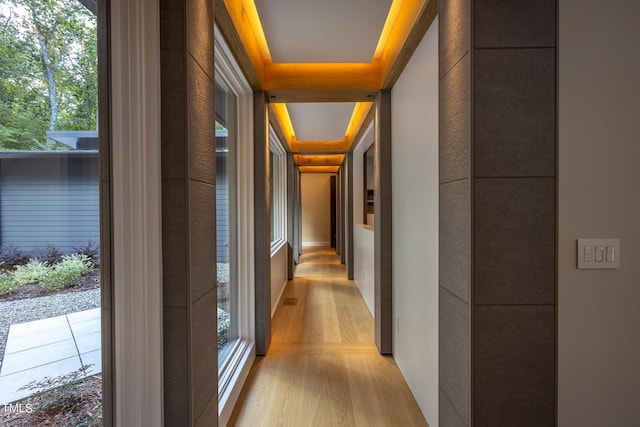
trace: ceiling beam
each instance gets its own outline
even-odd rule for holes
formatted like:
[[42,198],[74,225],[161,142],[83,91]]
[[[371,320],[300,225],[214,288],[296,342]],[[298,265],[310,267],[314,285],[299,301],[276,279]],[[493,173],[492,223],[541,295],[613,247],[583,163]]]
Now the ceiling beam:
[[383,65],[381,89],[391,89],[406,66],[438,13],[438,0],[404,0],[382,51],[380,59]]
[[340,167],[338,166],[299,166],[299,171],[302,173],[336,173],[338,172]]
[[296,164],[300,166],[340,166],[344,162],[345,154],[331,155],[305,155],[295,154],[294,157]]

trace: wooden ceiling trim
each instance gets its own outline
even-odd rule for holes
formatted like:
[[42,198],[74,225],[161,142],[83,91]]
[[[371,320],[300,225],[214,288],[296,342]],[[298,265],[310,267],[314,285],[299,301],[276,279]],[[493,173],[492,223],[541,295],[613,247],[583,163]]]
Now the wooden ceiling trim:
[[350,142],[345,139],[340,141],[293,141],[291,144],[291,149],[293,153],[302,154],[327,154],[344,153],[348,151],[350,147]]
[[262,49],[256,39],[251,20],[249,18],[243,2],[228,0],[216,2],[215,13],[215,19],[221,32],[234,55],[236,60],[248,81],[254,90],[263,90],[264,72],[264,59],[262,55]]
[[355,136],[351,140],[349,149],[346,151],[352,151],[363,136],[367,129],[374,119],[375,110],[372,105],[367,114],[361,124]]
[[361,102],[356,104],[346,132],[346,138],[349,142],[351,146],[352,145],[356,136],[359,132],[369,114],[372,113],[373,108],[373,102]]
[[287,135],[282,128],[281,123],[280,125],[280,120],[277,115],[274,108],[276,106],[281,104],[269,104],[270,123],[274,131],[280,140],[282,144],[286,151],[291,152],[290,140]]
[[388,39],[382,51],[381,60],[383,64],[381,89],[391,89],[399,77],[438,13],[438,0],[404,0]]
[[338,166],[299,166],[299,171],[302,173],[336,173],[338,172],[340,167]]
[[331,155],[305,155],[295,154],[294,158],[297,165],[306,166],[340,166],[344,162],[345,154]]
[[371,102],[376,96],[378,89],[322,89],[300,90],[301,89],[287,90],[275,89],[266,91],[271,102],[294,103],[338,102]]
[[354,63],[346,64],[275,64],[265,61],[264,87],[265,91],[284,90],[352,90],[377,91],[381,84],[381,64],[377,63],[367,64]]
[[285,104],[281,103],[271,103],[270,105],[273,112],[285,138],[286,143],[289,147],[289,151],[292,151],[293,146],[293,142],[296,141],[295,133],[293,127],[288,111]]

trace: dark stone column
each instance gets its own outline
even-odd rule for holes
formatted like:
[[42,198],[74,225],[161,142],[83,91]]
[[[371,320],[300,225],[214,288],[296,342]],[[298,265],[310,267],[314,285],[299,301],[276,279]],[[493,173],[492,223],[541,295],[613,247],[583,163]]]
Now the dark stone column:
[[556,234],[556,0],[521,2],[475,0],[440,1],[440,393],[440,425],[445,426],[550,426],[556,424]]
[[381,354],[392,354],[393,349],[392,336],[392,276],[392,185],[391,132],[391,90],[381,90],[376,98],[375,105],[375,156],[374,161],[375,165],[374,228],[374,258],[375,280],[374,286],[375,298],[375,339],[377,347]]
[[255,221],[254,236],[255,246],[254,250],[255,256],[255,301],[256,355],[263,355],[267,353],[271,339],[271,265],[270,248],[271,244],[270,231],[271,227],[270,214],[271,210],[270,189],[270,158],[269,135],[268,104],[265,93],[257,90],[254,94],[254,200],[255,209],[254,214]]
[[217,426],[217,338],[216,334],[217,310],[215,226],[215,95],[213,41],[214,36],[213,25],[214,4],[213,0],[162,0],[160,6],[161,74],[162,210],[164,370],[164,417],[166,425],[179,426]]

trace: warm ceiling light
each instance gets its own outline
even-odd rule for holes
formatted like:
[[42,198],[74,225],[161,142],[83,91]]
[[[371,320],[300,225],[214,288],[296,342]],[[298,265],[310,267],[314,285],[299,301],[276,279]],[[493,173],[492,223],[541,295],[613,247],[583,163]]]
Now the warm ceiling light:
[[281,103],[271,103],[271,106],[275,114],[277,120],[279,124],[290,147],[294,141],[296,141],[295,133],[293,127],[286,105],[287,104]]
[[402,4],[404,0],[393,0],[379,39],[374,54],[374,58],[381,58],[384,47],[389,38],[391,32],[395,23]]
[[344,160],[345,156],[344,154],[332,155],[302,155],[296,154],[294,157],[296,164],[302,166],[338,166],[342,164]]
[[298,168],[301,173],[337,173],[339,170],[339,166],[299,166]]

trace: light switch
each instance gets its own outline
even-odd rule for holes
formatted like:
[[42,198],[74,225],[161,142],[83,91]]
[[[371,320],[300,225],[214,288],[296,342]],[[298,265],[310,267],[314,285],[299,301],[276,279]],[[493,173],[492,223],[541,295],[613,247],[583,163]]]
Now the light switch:
[[577,259],[578,269],[618,269],[620,265],[620,239],[577,239]]
[[584,262],[593,262],[594,260],[594,255],[593,246],[585,246],[584,249],[584,258],[583,256]]
[[595,248],[595,262],[603,262],[604,260],[604,246],[598,245]]

